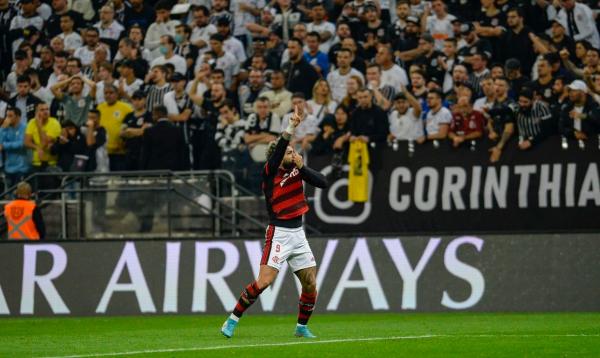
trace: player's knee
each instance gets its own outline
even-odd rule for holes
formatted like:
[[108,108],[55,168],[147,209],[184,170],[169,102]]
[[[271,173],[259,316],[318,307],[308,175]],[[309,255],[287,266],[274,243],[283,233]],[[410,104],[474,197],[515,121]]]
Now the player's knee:
[[307,293],[312,293],[316,291],[316,280],[310,279],[307,280],[307,281],[303,283],[302,288],[303,286],[303,291]]

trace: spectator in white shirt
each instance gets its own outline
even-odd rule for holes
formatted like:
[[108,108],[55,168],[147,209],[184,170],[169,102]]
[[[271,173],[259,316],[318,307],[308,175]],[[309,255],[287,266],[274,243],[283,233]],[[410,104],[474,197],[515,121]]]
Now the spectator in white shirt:
[[[435,46],[436,50],[443,50],[444,39],[445,40],[454,36],[452,21],[456,19],[456,17],[447,13],[446,5],[443,0],[435,0],[431,2],[431,6],[426,6],[421,23],[422,23],[422,29],[423,33],[428,32],[435,40]],[[433,10],[433,15],[430,16],[430,11]]]
[[376,54],[375,61],[381,68],[381,86],[390,86],[395,89],[399,89],[403,86],[408,86],[408,80],[406,72],[403,68],[394,63],[394,59],[393,50],[389,47],[380,45]]
[[83,45],[83,41],[81,37],[78,33],[73,31],[74,27],[74,21],[72,17],[67,13],[62,15],[60,19],[60,27],[63,32],[57,36],[63,39],[64,45],[65,50],[69,52],[72,55],[75,51]]
[[334,71],[330,72],[327,77],[327,81],[331,89],[333,99],[338,103],[343,100],[347,93],[347,81],[352,76],[358,76],[364,84],[364,77],[362,73],[350,66],[353,60],[352,52],[348,49],[342,48],[337,52],[337,64],[338,68]]
[[162,55],[154,60],[151,64],[151,68],[157,65],[163,65],[169,63],[173,65],[175,69],[175,71],[183,75],[187,74],[187,64],[184,58],[174,53],[174,51],[176,44],[173,37],[169,35],[163,35],[161,38],[161,45],[159,48],[159,50]]
[[84,38],[86,45],[79,48],[74,52],[73,56],[77,58],[81,61],[82,66],[90,66],[94,60],[95,52],[98,47],[106,47],[108,54],[108,58],[110,58],[110,52],[106,45],[99,43],[99,32],[97,28],[91,27],[86,30],[85,29]]
[[104,93],[104,88],[108,86],[112,86],[116,88],[119,84],[117,80],[115,80],[112,74],[113,72],[113,66],[108,62],[101,62],[98,67],[98,78],[99,80],[96,84],[96,97],[95,99],[97,104],[105,102]]
[[217,33],[210,37],[210,45],[212,51],[216,57],[216,67],[224,71],[225,77],[225,86],[232,91],[237,91],[238,81],[238,77],[240,70],[240,62],[230,53],[225,51],[223,46],[224,38],[222,35]]
[[450,124],[452,120],[452,114],[449,109],[442,106],[443,93],[438,89],[430,90],[427,96],[427,104],[430,109],[427,113],[425,120],[425,127],[427,136],[427,140],[438,140],[445,139],[448,134]]
[[555,17],[561,23],[566,25],[567,35],[575,41],[586,40],[596,48],[600,48],[600,38],[596,24],[594,14],[588,6],[580,2],[576,2],[575,0],[564,0],[560,2],[562,8]]
[[[296,151],[305,152],[311,148],[311,143],[315,140],[319,130],[319,121],[314,115],[306,113],[308,112],[303,110],[303,119],[297,127],[291,140],[290,144]],[[296,107],[305,109],[307,106],[303,92],[297,92],[292,95],[292,108],[296,108]],[[281,124],[281,128],[287,128],[288,124],[294,112],[289,112],[283,118]]]
[[121,36],[121,34],[125,29],[119,22],[114,19],[115,15],[114,9],[110,6],[106,5],[100,9],[100,21],[93,26],[98,29],[101,40],[109,44],[111,47],[116,48],[117,42]]
[[325,20],[327,14],[324,2],[315,1],[311,8],[310,15],[313,21],[307,24],[307,32],[316,32],[320,34],[321,45],[319,46],[319,50],[324,53],[328,53],[331,47],[334,34],[336,33],[336,28],[334,24]]
[[198,6],[193,9],[193,20],[194,18],[192,33],[190,39],[191,43],[198,47],[199,51],[199,56],[210,49],[209,44],[210,36],[217,33],[217,29],[214,25],[209,23],[209,19],[210,11],[204,6]]
[[327,114],[333,115],[336,108],[337,108],[338,104],[332,99],[331,92],[329,85],[327,81],[323,79],[319,79],[315,84],[313,88],[311,100],[307,101],[307,111],[316,117],[320,123]]
[[233,54],[235,58],[241,62],[245,62],[247,58],[244,46],[241,41],[231,35],[231,28],[230,19],[227,17],[220,17],[217,21],[216,28],[217,26],[217,32],[223,36],[225,40],[223,42],[223,47],[225,51]]
[[394,109],[389,115],[389,127],[390,133],[388,137],[389,141],[398,140],[412,140],[422,144],[425,140],[425,137],[423,127],[423,123],[420,118],[422,107],[419,101],[408,91],[404,91],[394,96]]
[[131,98],[136,91],[141,90],[144,84],[143,80],[140,79],[135,76],[134,62],[129,60],[123,60],[118,67],[120,75],[118,89],[120,97],[129,102],[131,102]]
[[156,17],[155,22],[150,25],[146,33],[144,47],[151,51],[152,58],[156,58],[160,56],[159,48],[161,45],[161,37],[165,35],[175,36],[176,31],[176,27],[180,22],[176,20],[170,20],[170,15],[171,5],[169,0],[161,0],[155,5]]

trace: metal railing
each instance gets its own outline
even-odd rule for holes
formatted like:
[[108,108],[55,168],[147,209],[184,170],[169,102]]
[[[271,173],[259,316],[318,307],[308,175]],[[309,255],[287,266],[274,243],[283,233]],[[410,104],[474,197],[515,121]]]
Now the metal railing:
[[[104,238],[108,239],[149,237],[153,238],[212,237],[261,236],[267,223],[267,218],[264,211],[264,199],[253,192],[237,184],[232,173],[224,170],[182,172],[162,171],[114,172],[106,173],[72,172],[64,173],[35,173],[25,179],[32,184],[37,194],[36,200],[44,212],[55,216],[58,209],[60,223],[58,233],[55,227],[49,227],[49,236],[65,239],[81,239]],[[129,212],[122,206],[129,206],[130,212],[142,211],[149,215],[150,219],[137,216],[138,222],[149,222],[152,228],[156,216],[165,218],[166,228],[163,232],[151,231],[143,233],[131,228],[135,221],[125,219]],[[16,187],[6,189],[1,197],[7,200]],[[95,228],[94,223],[99,221],[98,216],[103,217],[100,230]],[[175,224],[178,220],[188,224],[176,230]],[[7,226],[3,216],[0,220],[0,230]],[[319,233],[306,224],[307,232]],[[239,208],[240,200],[245,204],[245,208]],[[112,207],[107,203],[112,200],[116,201]],[[192,229],[194,223],[200,223],[201,229],[196,226]],[[113,212],[113,218],[109,219],[108,212]]]

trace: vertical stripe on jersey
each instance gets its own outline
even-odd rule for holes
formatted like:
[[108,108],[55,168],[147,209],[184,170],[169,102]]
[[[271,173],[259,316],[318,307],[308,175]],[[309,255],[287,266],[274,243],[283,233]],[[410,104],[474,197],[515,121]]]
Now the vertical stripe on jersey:
[[260,265],[266,265],[269,258],[272,245],[272,240],[274,235],[275,227],[274,225],[269,225],[266,231],[266,237],[265,244],[263,250],[263,254],[261,260]]

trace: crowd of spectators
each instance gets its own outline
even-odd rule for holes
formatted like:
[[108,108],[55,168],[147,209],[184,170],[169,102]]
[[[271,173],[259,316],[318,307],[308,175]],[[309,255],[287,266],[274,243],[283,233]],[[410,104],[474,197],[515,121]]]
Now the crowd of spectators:
[[291,142],[299,151],[342,157],[350,141],[369,142],[371,148],[401,139],[417,143],[449,141],[455,148],[487,136],[495,144],[489,149],[491,163],[499,160],[506,145],[516,145],[524,151],[555,134],[582,141],[600,132],[600,37],[598,33],[597,2],[574,1],[466,0],[314,0],[190,0],[186,1],[98,0],[0,0],[0,121],[0,146],[8,185],[35,171],[120,171],[162,169],[180,170],[225,168],[233,171],[242,183],[254,187],[268,145],[284,128],[295,105],[304,107],[305,118]]

